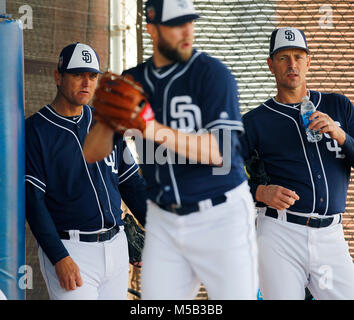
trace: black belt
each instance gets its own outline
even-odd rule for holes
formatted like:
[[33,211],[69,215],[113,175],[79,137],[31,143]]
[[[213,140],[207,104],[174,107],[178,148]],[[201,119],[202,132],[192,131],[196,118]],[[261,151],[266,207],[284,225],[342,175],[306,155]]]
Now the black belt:
[[[84,234],[80,233],[79,236],[79,240],[85,242],[102,242],[107,241],[114,237],[119,231],[119,226],[115,226],[115,227],[109,230],[96,233],[88,234]],[[64,231],[60,231],[59,234],[60,238],[65,240],[69,240],[70,236],[69,232]]]
[[[200,211],[199,204],[200,203],[194,203],[192,204],[186,204],[179,207],[176,204],[166,205],[157,204],[161,209],[178,214],[179,215],[186,215],[191,213],[194,212]],[[213,207],[214,206],[226,202],[227,198],[225,194],[214,198],[210,198]]]
[[[326,227],[332,224],[334,217],[323,218],[311,217],[305,217],[292,214],[287,212],[286,215],[286,221],[297,224],[304,225],[314,228],[319,228]],[[266,216],[278,219],[278,213],[276,209],[270,208],[269,207],[266,209],[265,216]],[[341,216],[340,218],[338,223],[342,222],[341,221]]]

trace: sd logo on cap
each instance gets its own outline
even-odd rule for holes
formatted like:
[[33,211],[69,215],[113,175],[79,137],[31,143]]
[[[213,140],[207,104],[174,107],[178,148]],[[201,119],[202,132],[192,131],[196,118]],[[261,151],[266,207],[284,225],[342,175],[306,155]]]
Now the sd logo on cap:
[[79,43],[74,43],[67,46],[61,51],[59,58],[58,67],[58,71],[61,73],[76,73],[89,72],[102,73],[99,69],[99,58],[95,50],[89,46],[78,42]]

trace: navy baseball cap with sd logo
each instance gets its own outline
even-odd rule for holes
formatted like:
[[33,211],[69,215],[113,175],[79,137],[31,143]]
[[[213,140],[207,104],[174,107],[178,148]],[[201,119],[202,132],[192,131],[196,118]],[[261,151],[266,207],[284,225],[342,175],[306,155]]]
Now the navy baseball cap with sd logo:
[[69,45],[63,48],[59,56],[58,69],[59,73],[80,73],[87,72],[104,73],[99,70],[99,58],[95,50],[88,45],[77,42]]
[[282,28],[276,29],[272,32],[270,42],[269,56],[271,57],[280,50],[292,48],[305,50],[308,54],[310,51],[308,48],[306,39],[305,35],[303,31],[292,27],[284,27]]
[[192,0],[147,0],[145,6],[146,23],[157,24],[172,26],[176,26],[181,25],[187,22],[193,21],[199,17],[194,8]]

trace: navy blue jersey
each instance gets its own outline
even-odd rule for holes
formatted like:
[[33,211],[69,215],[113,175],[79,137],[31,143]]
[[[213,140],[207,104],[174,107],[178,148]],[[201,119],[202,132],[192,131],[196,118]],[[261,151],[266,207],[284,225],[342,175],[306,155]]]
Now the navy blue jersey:
[[[82,145],[92,123],[92,111],[90,107],[85,105],[81,115],[76,121],[59,115],[49,106],[44,107],[26,120],[26,171],[27,207],[26,214],[31,228],[38,241],[52,262],[58,260],[59,248],[63,249],[54,231],[78,230],[86,232],[98,231],[119,225],[123,225],[121,218],[121,193],[126,196],[122,200],[126,200],[129,208],[140,216],[144,215],[145,191],[145,184],[138,172],[138,167],[121,137],[115,135],[113,152],[102,161],[90,164],[85,161],[82,151]],[[134,198],[139,197],[139,202]]]
[[[300,198],[289,210],[304,213],[315,213],[323,215],[330,215],[345,212],[346,198],[351,168],[354,164],[354,108],[349,99],[342,95],[322,93],[315,91],[309,91],[311,100],[318,111],[328,114],[346,133],[346,142],[342,147],[326,133],[319,143],[311,143],[307,141],[299,110],[301,104],[282,104],[270,99],[257,108],[250,111],[243,116],[246,134],[241,139],[245,159],[249,159],[253,150],[257,150],[264,162],[266,171],[270,177],[270,184],[280,185],[296,192]],[[257,186],[251,184],[251,190],[254,197]]]
[[[238,133],[244,131],[239,110],[236,80],[226,66],[216,59],[204,53],[194,50],[191,58],[185,63],[175,63],[159,70],[155,68],[152,58],[134,68],[130,69],[124,72],[131,74],[137,82],[141,83],[148,96],[149,101],[155,113],[155,117],[157,121],[167,126],[187,133],[206,132],[214,132],[223,129],[229,132],[232,137],[231,154],[224,155],[222,146],[220,144],[220,150],[225,159],[230,156],[231,168],[229,174],[213,175],[213,167],[206,164],[192,164],[187,161],[185,165],[179,161],[178,156],[169,150],[166,150],[167,160],[165,164],[153,163],[145,153],[139,156],[141,161],[140,166],[147,184],[148,198],[155,202],[163,205],[172,204],[182,205],[192,203],[220,195],[235,187],[247,179],[243,169],[243,160],[240,154]],[[158,150],[159,145],[148,146],[154,142],[145,141],[146,150]]]

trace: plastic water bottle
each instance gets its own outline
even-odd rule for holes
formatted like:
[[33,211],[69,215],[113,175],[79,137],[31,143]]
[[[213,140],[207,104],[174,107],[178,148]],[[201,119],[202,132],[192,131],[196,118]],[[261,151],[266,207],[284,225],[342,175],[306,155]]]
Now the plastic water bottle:
[[302,101],[300,109],[300,110],[303,122],[305,127],[307,138],[308,141],[314,143],[314,142],[318,142],[323,138],[323,134],[318,131],[320,130],[312,130],[308,129],[309,124],[313,121],[308,120],[312,113],[316,111],[314,104],[308,99],[310,98],[306,96],[302,98]]

